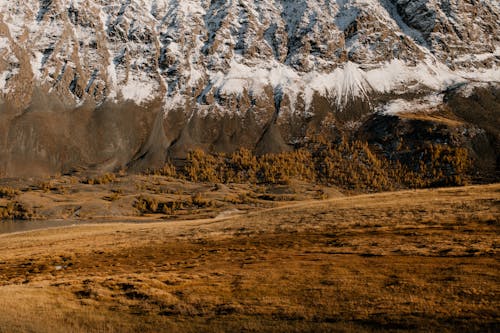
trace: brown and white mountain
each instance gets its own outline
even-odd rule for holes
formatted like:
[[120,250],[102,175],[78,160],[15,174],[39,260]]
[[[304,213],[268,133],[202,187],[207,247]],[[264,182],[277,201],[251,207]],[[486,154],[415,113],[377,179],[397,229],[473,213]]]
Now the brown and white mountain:
[[225,0],[0,0],[0,174],[31,174],[35,168],[43,173],[93,167],[112,169],[125,167],[142,168],[160,165],[168,155],[176,157],[195,147],[216,151],[231,151],[242,145],[263,152],[279,151],[304,140],[311,133],[336,133],[345,129],[356,128],[371,114],[395,115],[408,112],[436,110],[452,105],[461,98],[473,104],[475,96],[486,96],[487,103],[481,106],[494,122],[499,119],[500,48],[500,5],[494,0]]

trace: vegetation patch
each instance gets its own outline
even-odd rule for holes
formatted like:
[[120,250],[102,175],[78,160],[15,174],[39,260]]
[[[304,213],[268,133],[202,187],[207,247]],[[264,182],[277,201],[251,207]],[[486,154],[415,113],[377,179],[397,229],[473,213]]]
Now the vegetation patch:
[[82,183],[91,185],[98,184],[100,184],[99,185],[112,183],[116,181],[116,175],[112,173],[106,173],[106,174],[99,176],[86,178],[81,181]]
[[19,191],[13,188],[9,187],[0,187],[0,198],[6,198],[11,199],[20,193],[19,192]]
[[444,144],[425,144],[410,156],[400,154],[398,159],[391,159],[379,153],[365,142],[343,139],[338,142],[331,142],[321,137],[317,137],[294,151],[258,156],[248,149],[242,148],[231,154],[210,154],[200,150],[190,151],[183,166],[175,167],[169,162],[162,168],[151,173],[197,182],[269,184],[288,184],[293,180],[313,182],[357,192],[375,192],[406,188],[419,188],[462,185],[466,184],[469,177],[471,162],[466,149],[454,147]]
[[10,202],[5,205],[0,207],[0,220],[28,220],[34,218],[33,212],[29,209],[25,207],[22,203],[16,202]]

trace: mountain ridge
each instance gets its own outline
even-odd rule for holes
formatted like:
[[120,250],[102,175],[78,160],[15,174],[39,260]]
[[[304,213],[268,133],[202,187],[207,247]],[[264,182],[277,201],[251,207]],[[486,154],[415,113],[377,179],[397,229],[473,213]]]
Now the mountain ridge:
[[[102,165],[112,169],[134,164],[135,159],[146,159],[138,165],[158,164],[168,156],[181,156],[193,148],[218,151],[235,150],[239,145],[254,149],[265,136],[263,153],[282,149],[304,139],[312,132],[338,132],[355,126],[372,113],[396,114],[413,110],[427,111],[447,107],[447,92],[456,89],[466,95],[482,89],[499,89],[500,81],[500,27],[500,6],[493,1],[459,0],[455,1],[359,0],[258,1],[158,0],[73,0],[11,1],[1,0],[0,5],[0,112],[4,134],[0,139],[0,153],[7,161],[0,169],[14,171],[18,167],[6,165],[15,159],[47,161],[49,170],[65,170],[74,165]],[[47,157],[66,150],[68,145],[77,157]]]
[[420,83],[420,88],[441,89],[453,83],[475,80],[500,82],[500,38],[495,32],[499,29],[500,13],[493,1],[484,1],[475,6],[476,1],[334,1],[173,1],[132,0],[105,2],[92,0],[74,1],[3,1],[0,21],[2,54],[5,59],[1,65],[1,98],[8,101],[19,92],[23,76],[31,76],[32,84],[55,94],[70,106],[92,101],[100,104],[106,101],[131,100],[140,105],[156,98],[164,99],[164,108],[167,112],[190,97],[201,110],[213,100],[219,104],[219,111],[236,111],[218,95],[229,98],[235,95],[262,95],[265,87],[280,87],[291,100],[292,112],[300,94],[306,105],[300,111],[307,112],[313,94],[334,95],[338,107],[345,105],[345,99],[363,96],[366,89],[378,92],[392,92],[401,87],[408,91],[410,83]]

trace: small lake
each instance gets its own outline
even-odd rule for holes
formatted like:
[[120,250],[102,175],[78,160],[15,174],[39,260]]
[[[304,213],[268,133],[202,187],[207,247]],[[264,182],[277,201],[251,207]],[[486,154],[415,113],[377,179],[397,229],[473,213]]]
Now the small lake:
[[151,220],[132,221],[128,220],[127,221],[113,220],[45,220],[12,220],[0,221],[0,235],[5,234],[38,230],[61,227],[82,225],[91,224],[103,224],[116,223],[139,224],[161,222],[158,220],[153,219]]
[[11,233],[29,231],[43,229],[58,227],[77,225],[85,224],[85,222],[76,221],[72,220],[33,220],[29,221],[19,220],[15,220],[11,221],[0,221],[0,234],[4,234]]

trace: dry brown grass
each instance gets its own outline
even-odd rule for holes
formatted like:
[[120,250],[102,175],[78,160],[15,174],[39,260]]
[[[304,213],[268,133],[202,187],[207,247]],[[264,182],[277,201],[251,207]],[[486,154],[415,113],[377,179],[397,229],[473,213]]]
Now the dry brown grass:
[[419,120],[428,121],[436,123],[441,123],[451,127],[457,127],[464,124],[464,123],[450,112],[442,111],[441,112],[433,110],[429,112],[412,112],[402,113],[398,115],[400,118],[407,119],[412,119]]
[[233,332],[237,331],[302,332],[404,330],[446,332],[466,331],[493,332],[499,328],[499,258],[500,184],[459,188],[399,192],[302,202],[253,212],[242,215],[200,220],[143,224],[117,224],[91,225],[0,236],[0,332],[177,332]]

